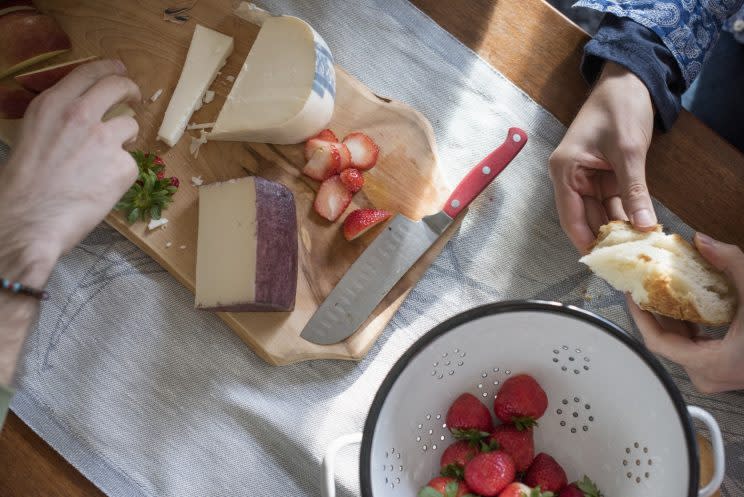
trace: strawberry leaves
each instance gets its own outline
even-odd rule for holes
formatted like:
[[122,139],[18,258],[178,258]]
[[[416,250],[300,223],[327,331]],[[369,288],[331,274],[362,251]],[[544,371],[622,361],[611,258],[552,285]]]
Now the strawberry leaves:
[[489,436],[491,434],[488,432],[469,429],[452,429],[451,432],[455,439],[460,440],[465,440],[476,443]]
[[576,482],[575,484],[583,493],[585,497],[603,497],[603,495],[594,482],[585,475],[582,480]]
[[135,182],[114,207],[115,210],[123,211],[124,215],[131,225],[138,220],[146,221],[150,218],[155,220],[160,219],[162,212],[172,201],[172,197],[177,191],[179,184],[177,177],[168,177],[164,175],[165,164],[161,158],[153,154],[135,151],[131,153],[138,167],[138,176]]
[[[418,497],[456,497],[459,489],[459,484],[456,482],[450,482],[446,485],[444,494],[441,492],[430,486],[427,486],[421,489],[418,494]],[[469,493],[462,496],[463,497],[476,497],[472,494]]]
[[464,480],[464,467],[459,464],[453,463],[443,467],[440,472],[441,476],[446,477],[454,478],[458,480]]
[[516,416],[512,418],[513,425],[519,430],[524,431],[534,427],[538,427],[538,422],[532,417],[527,416],[517,417]]

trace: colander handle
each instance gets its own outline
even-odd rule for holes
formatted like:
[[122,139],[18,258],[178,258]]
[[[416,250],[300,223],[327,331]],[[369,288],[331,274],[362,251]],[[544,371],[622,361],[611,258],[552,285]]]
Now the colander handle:
[[725,462],[724,445],[722,435],[718,424],[712,415],[701,408],[694,406],[688,406],[688,411],[691,417],[701,422],[707,427],[709,431],[713,457],[713,475],[707,485],[699,490],[698,497],[709,497],[715,493],[721,485],[724,478]]
[[335,497],[336,493],[335,480],[335,461],[337,452],[345,446],[362,442],[362,433],[355,433],[340,437],[332,442],[328,448],[322,462],[322,466],[323,478],[321,484],[321,497]]

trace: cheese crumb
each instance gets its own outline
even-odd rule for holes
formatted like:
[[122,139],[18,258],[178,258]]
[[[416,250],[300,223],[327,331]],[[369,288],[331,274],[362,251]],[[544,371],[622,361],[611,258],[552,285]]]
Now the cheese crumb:
[[181,250],[186,249],[186,245],[182,245],[179,247]]
[[172,246],[172,242],[168,241],[169,242],[166,242],[165,246],[166,248],[170,248]]
[[164,89],[160,88],[150,97],[150,101],[153,102],[154,102],[160,97],[163,92],[163,90]]
[[203,103],[207,104],[214,100],[215,92],[211,90],[207,90],[204,95],[203,99]]
[[207,138],[208,134],[202,128],[200,131],[200,136],[197,138],[191,137],[190,152],[194,157],[194,158],[198,158],[199,149],[203,144],[207,143]]
[[202,129],[213,128],[215,123],[216,122],[212,122],[208,123],[193,123],[189,124],[186,128],[188,130],[197,130]]
[[204,181],[203,180],[201,176],[193,176],[191,179],[192,186],[193,186],[197,187],[202,185]]
[[235,80],[235,77],[231,75],[228,75],[226,78],[227,81],[232,82]]
[[168,223],[168,219],[164,218],[159,218],[161,219],[151,219],[147,226],[148,230],[151,231],[163,226]]

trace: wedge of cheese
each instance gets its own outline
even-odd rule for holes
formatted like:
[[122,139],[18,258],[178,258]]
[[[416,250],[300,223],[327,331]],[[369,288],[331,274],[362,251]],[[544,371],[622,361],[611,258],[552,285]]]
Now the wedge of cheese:
[[335,97],[335,73],[332,56],[327,45],[317,32],[306,22],[292,16],[280,16],[266,18],[209,136],[209,140],[243,141],[282,144],[300,143],[327,127],[333,113]]
[[160,128],[158,132],[158,138],[170,146],[174,146],[183,134],[188,123],[194,111],[201,105],[203,96],[215,78],[217,73],[233,50],[233,38],[197,24],[192,39],[180,77],[167,108]]
[[293,195],[284,185],[255,177],[246,177],[199,187],[199,202],[195,305],[199,309],[215,311],[291,311],[294,307],[297,281],[298,253],[296,214]]

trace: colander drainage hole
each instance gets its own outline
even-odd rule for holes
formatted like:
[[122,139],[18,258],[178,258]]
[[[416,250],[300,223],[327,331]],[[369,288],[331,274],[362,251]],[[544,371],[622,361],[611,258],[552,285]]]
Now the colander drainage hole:
[[455,360],[457,367],[462,367],[464,364],[464,359],[467,353],[457,348],[451,354],[446,351],[441,354],[441,360],[439,358],[432,363],[432,367],[431,376],[438,380],[444,380],[445,374],[452,376],[455,374],[455,367],[452,365]]
[[650,471],[654,461],[648,457],[649,450],[648,447],[641,447],[640,442],[634,442],[631,446],[625,448],[625,457],[622,461],[622,465],[626,468],[626,477],[640,484],[643,479],[649,479],[651,475]]
[[[561,403],[564,407],[556,409],[555,413],[558,416],[560,427],[569,427],[570,432],[573,434],[579,433],[579,429],[584,432],[589,432],[590,424],[594,422],[594,416],[588,414],[592,406],[587,402],[583,402],[578,396],[571,399],[567,398],[562,399]],[[574,405],[573,407],[568,407],[572,400]]]
[[[590,361],[590,357],[586,355],[582,355],[582,349],[578,347],[575,348],[573,353],[567,345],[564,345],[559,348],[554,348],[552,351],[553,354],[552,361],[555,365],[560,365],[560,369],[565,372],[571,372],[576,375],[581,374],[582,370],[587,373],[590,369],[589,363]],[[582,367],[581,363],[583,359],[584,364]]]

